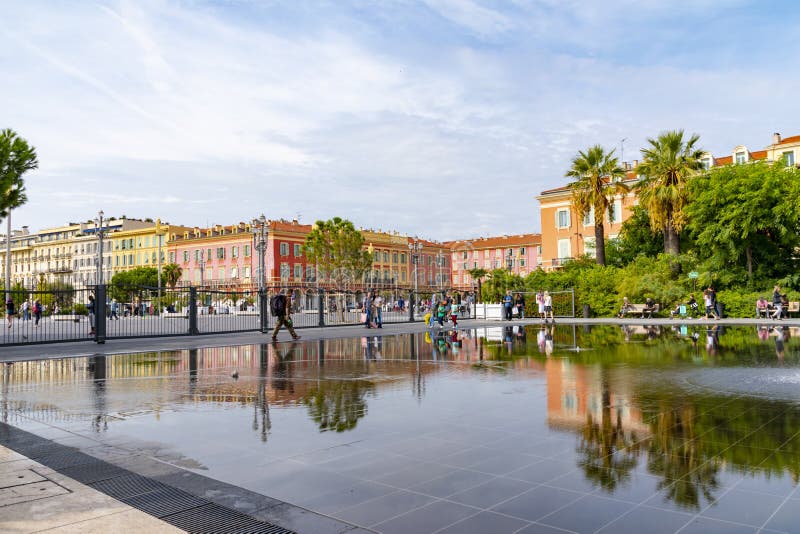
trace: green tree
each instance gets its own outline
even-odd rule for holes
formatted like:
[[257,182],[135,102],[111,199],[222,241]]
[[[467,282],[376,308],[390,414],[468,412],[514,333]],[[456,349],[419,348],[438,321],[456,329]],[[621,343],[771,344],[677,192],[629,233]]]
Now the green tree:
[[27,200],[23,178],[25,173],[38,167],[38,161],[35,148],[29,145],[27,141],[19,136],[11,129],[5,129],[0,132],[0,219],[8,216],[10,210],[23,205]]
[[486,269],[480,268],[474,268],[467,271],[471,277],[472,280],[476,280],[478,285],[477,289],[476,302],[481,302],[482,282],[483,278],[487,276],[488,272]]
[[[0,218],[7,219],[8,232],[10,235],[10,214],[11,210],[21,206],[27,201],[23,177],[25,173],[38,167],[38,161],[35,148],[29,145],[26,140],[20,137],[12,129],[5,129],[0,132]],[[10,287],[10,250],[6,251],[5,285]]]
[[[703,168],[701,159],[704,153],[697,145],[700,137],[695,134],[685,140],[683,130],[662,132],[657,139],[648,138],[649,146],[641,150],[643,159],[637,170],[643,180],[638,184],[640,204],[648,211],[652,231],[664,231],[664,252],[676,258],[680,251],[680,234],[686,223],[685,208],[689,200],[688,180]],[[679,264],[675,264],[675,269],[679,271]]]
[[170,288],[174,290],[176,286],[182,275],[182,268],[178,265],[174,263],[170,263],[162,267],[162,276],[165,282]]
[[638,205],[633,207],[631,216],[623,222],[619,235],[616,239],[610,240],[607,245],[607,262],[611,265],[622,267],[628,264],[641,254],[653,258],[663,251],[663,231],[652,232],[649,216],[645,209]]
[[59,280],[53,281],[47,281],[42,277],[37,285],[35,296],[47,310],[52,312],[54,305],[58,305],[62,313],[68,313],[74,302],[75,296],[74,286],[68,283]]
[[363,235],[353,226],[352,222],[338,217],[325,221],[317,221],[306,239],[304,248],[307,260],[311,264],[316,264],[322,276],[326,278],[338,288],[342,288],[349,281],[353,282],[360,281],[372,264],[372,256],[364,249],[365,241]]
[[569,184],[572,194],[572,202],[580,219],[590,215],[594,215],[594,223],[596,262],[600,265],[605,265],[606,261],[605,249],[604,216],[613,205],[615,194],[628,191],[628,187],[617,180],[625,176],[625,171],[620,166],[617,158],[613,156],[614,150],[607,152],[599,145],[595,145],[584,151],[579,151],[572,161],[571,167],[565,175],[575,180]]
[[124,302],[132,301],[134,295],[144,290],[149,290],[157,287],[158,283],[158,273],[157,268],[151,267],[139,267],[131,270],[117,273],[113,276],[109,287],[109,291],[111,298]]
[[777,163],[756,162],[751,164],[723,166],[692,180],[690,185],[691,201],[687,207],[688,229],[707,259],[705,263],[708,270],[729,273],[736,277],[744,272],[751,287],[756,273],[763,280],[782,277],[795,270],[794,252],[800,243],[800,170]]
[[508,290],[515,291],[525,291],[525,286],[523,280],[520,276],[503,269],[495,269],[488,273],[488,279],[483,285],[481,292],[482,300],[492,302],[500,302]]

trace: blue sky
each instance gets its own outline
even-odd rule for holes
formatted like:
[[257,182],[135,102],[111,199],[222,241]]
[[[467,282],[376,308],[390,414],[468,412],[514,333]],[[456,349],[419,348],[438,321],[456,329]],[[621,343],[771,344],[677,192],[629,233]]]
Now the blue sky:
[[186,225],[231,224],[264,213],[269,217],[301,218],[304,222],[340,215],[359,225],[442,239],[540,230],[536,193],[562,184],[571,156],[595,142],[619,150],[623,137],[625,160],[636,159],[647,138],[677,127],[700,134],[702,146],[719,156],[741,143],[756,151],[771,142],[771,134],[800,135],[797,58],[800,54],[800,8],[790,1],[682,0],[563,0],[287,1],[174,2],[151,0],[100,2],[0,1],[4,15],[0,51],[0,127],[11,127],[37,147],[42,165],[28,177],[29,203],[14,214],[14,226],[42,227],[91,218],[100,208],[108,214],[159,218]]

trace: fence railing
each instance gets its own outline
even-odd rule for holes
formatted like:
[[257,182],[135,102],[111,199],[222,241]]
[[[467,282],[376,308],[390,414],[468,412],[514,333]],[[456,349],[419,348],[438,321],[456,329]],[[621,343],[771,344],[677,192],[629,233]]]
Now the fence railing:
[[[39,291],[21,291],[12,294],[16,313],[4,323],[0,345],[92,340],[102,344],[107,339],[228,333],[251,331],[271,332],[277,320],[269,310],[270,299],[283,289],[289,297],[291,318],[296,328],[355,325],[365,325],[368,317],[363,305],[368,292],[360,289],[326,290],[315,286],[275,287],[230,290],[189,287],[161,288],[141,286],[124,287],[109,284],[86,289]],[[374,325],[419,321],[430,307],[434,294],[448,293],[459,308],[458,318],[475,318],[475,305],[461,292],[444,288],[441,292],[400,290],[393,287],[377,287],[371,290],[381,297],[382,303],[378,312],[368,314]]]

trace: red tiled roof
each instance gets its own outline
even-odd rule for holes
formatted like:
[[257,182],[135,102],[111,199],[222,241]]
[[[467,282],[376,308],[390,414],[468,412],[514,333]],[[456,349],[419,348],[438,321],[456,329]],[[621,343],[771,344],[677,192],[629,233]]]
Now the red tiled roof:
[[481,249],[490,249],[503,248],[511,246],[535,246],[541,244],[541,234],[521,234],[517,235],[483,237],[470,240],[460,240],[442,243],[452,250],[463,250],[464,248]]
[[753,160],[759,160],[766,159],[767,157],[767,150],[763,150],[761,151],[751,152],[750,155],[750,159]]
[[727,165],[732,163],[732,156],[726,156],[722,157],[716,158],[714,160],[714,164],[717,165]]
[[792,136],[782,139],[780,143],[777,144],[780,145],[799,142],[800,142],[800,135],[796,135],[798,136]]

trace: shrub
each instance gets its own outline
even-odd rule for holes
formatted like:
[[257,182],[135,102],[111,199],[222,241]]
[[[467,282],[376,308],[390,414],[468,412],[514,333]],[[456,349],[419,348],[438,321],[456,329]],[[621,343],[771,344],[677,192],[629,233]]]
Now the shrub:
[[[78,303],[74,305],[74,309],[71,312],[77,315],[88,315],[88,310],[85,304]],[[64,313],[71,313],[68,311],[64,311]]]

